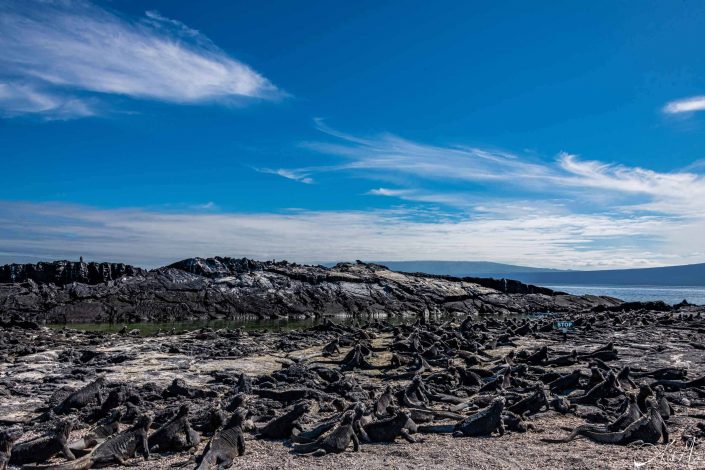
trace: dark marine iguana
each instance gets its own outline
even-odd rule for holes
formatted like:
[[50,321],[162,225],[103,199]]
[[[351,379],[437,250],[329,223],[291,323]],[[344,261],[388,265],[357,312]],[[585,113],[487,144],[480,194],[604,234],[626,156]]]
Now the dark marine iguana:
[[355,426],[356,411],[346,411],[338,425],[333,431],[326,435],[322,436],[313,442],[304,444],[294,444],[293,451],[300,454],[310,454],[317,457],[326,455],[328,453],[341,453],[345,451],[352,440],[354,452],[359,451],[359,440],[356,433]]
[[226,469],[230,467],[236,457],[241,456],[245,453],[245,442],[242,427],[247,414],[247,410],[243,408],[236,410],[224,427],[216,431],[213,437],[204,450],[196,470],[205,470]]
[[116,409],[112,411],[110,416],[100,421],[85,435],[79,440],[69,443],[69,449],[73,451],[82,451],[94,447],[119,431],[119,423],[122,416],[122,410]]
[[406,412],[394,410],[390,410],[391,417],[369,423],[363,426],[364,433],[362,433],[364,442],[394,442],[397,437],[402,437],[406,440],[411,443],[415,442],[409,431],[415,432],[417,429],[416,423],[412,420]]
[[508,407],[508,410],[516,414],[521,416],[528,413],[529,414],[538,413],[543,407],[547,411],[550,409],[548,399],[545,391],[541,385],[532,393]]
[[189,404],[182,404],[175,416],[149,436],[148,443],[151,452],[179,451],[186,450],[196,446],[200,443],[200,435],[195,431],[192,428],[188,418],[189,408]]
[[57,423],[55,428],[50,434],[27,441],[15,444],[12,450],[12,454],[8,462],[12,465],[18,465],[41,462],[48,460],[59,453],[62,453],[69,460],[74,460],[75,456],[68,447],[67,441],[74,424],[72,421],[62,420]]
[[137,451],[141,450],[145,460],[149,459],[149,450],[147,438],[148,431],[152,421],[152,415],[141,415],[134,426],[104,441],[88,454],[74,461],[53,465],[31,466],[23,467],[23,470],[86,470],[116,464],[125,465],[127,459],[134,457]]
[[432,425],[418,426],[418,432],[425,433],[452,433],[454,437],[489,436],[496,430],[500,436],[504,434],[504,426],[502,414],[504,410],[505,402],[505,398],[500,396],[493,399],[490,405],[478,411],[459,422],[454,425]]
[[97,399],[98,405],[101,405],[103,401],[102,391],[105,384],[105,377],[98,377],[96,380],[77,390],[68,395],[63,401],[53,408],[53,412],[57,414],[65,414],[75,409],[80,409],[90,404]]
[[594,405],[599,399],[615,397],[624,393],[620,385],[614,372],[610,371],[604,381],[601,382],[590,389],[583,395],[570,398],[571,403],[577,404]]
[[388,408],[394,404],[395,400],[393,391],[390,385],[387,385],[383,393],[377,398],[375,402],[373,411],[375,415],[379,418],[387,416]]
[[14,433],[8,430],[0,431],[0,470],[6,470],[8,464],[12,453],[12,449],[15,442],[19,436],[19,433]]
[[490,406],[479,411],[468,417],[456,424],[453,437],[472,436],[489,436],[492,432],[497,431],[501,437],[504,433],[504,426],[502,416],[506,400],[502,397],[497,397],[491,402]]
[[541,439],[545,442],[550,442],[554,443],[563,442],[569,442],[586,431],[600,432],[604,433],[621,431],[625,429],[643,416],[637,403],[637,396],[633,393],[629,392],[627,395],[627,404],[624,412],[613,421],[605,425],[595,425],[589,424],[581,425],[572,430],[571,434],[567,438],[561,439]]
[[301,402],[296,404],[292,410],[279,417],[273,419],[258,431],[257,436],[258,438],[281,439],[286,439],[290,437],[294,428],[300,428],[299,419],[310,410],[310,404],[307,402]]
[[[656,403],[650,401],[648,410],[646,415],[641,417],[626,427],[623,431],[607,432],[596,431],[591,429],[579,428],[573,432],[577,435],[583,436],[595,442],[602,443],[623,445],[638,442],[651,444],[655,444],[662,440],[664,444],[668,443],[669,437],[667,427],[660,414]],[[572,433],[570,437],[574,437]]]

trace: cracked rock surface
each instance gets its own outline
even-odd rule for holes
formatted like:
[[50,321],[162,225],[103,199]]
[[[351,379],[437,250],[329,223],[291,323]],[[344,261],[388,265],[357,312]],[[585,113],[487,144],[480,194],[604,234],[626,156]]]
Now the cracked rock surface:
[[237,318],[246,316],[262,318],[322,316],[340,314],[359,316],[381,313],[391,315],[428,313],[435,314],[502,314],[558,311],[575,312],[595,308],[609,308],[622,304],[617,298],[570,295],[505,279],[459,278],[394,272],[383,266],[363,263],[341,263],[331,268],[280,262],[215,257],[187,259],[168,266],[149,271],[124,264],[59,262],[30,265],[7,265],[0,268],[0,317],[51,323],[76,322],[161,322]]

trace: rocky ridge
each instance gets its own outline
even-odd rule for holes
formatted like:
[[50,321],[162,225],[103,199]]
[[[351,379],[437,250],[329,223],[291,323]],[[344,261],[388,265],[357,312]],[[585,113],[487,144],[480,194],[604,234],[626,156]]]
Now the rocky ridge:
[[599,307],[614,307],[622,303],[618,299],[592,296],[574,296],[509,280],[465,278],[398,273],[379,265],[362,263],[341,263],[331,268],[295,264],[284,261],[261,261],[216,257],[187,259],[168,266],[149,271],[123,264],[58,262],[30,265],[9,265],[0,267],[0,318],[42,322],[114,322],[175,321],[240,318],[244,316],[270,318],[290,316],[305,317],[344,314],[356,316],[381,313],[393,315],[429,313],[434,314],[489,314],[546,312],[550,311],[577,312]]

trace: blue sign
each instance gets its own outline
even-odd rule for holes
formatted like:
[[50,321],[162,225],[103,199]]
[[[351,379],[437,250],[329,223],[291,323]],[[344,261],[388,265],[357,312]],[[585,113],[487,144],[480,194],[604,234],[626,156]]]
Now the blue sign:
[[567,329],[572,328],[574,324],[573,321],[556,321],[554,324],[556,329]]

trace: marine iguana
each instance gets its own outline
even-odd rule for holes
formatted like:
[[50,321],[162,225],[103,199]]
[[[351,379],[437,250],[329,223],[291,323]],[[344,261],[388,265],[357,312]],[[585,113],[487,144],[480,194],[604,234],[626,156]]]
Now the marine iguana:
[[0,431],[0,470],[6,470],[8,464],[10,460],[14,443],[18,439],[19,435],[18,433],[14,433],[8,430],[3,430],[5,431]]
[[374,409],[374,414],[379,418],[387,416],[387,412],[389,407],[393,405],[395,400],[393,391],[389,384],[385,389],[383,393],[379,396],[375,402]]
[[252,393],[260,397],[277,401],[284,403],[290,403],[306,399],[320,400],[326,398],[333,399],[334,397],[323,392],[309,388],[303,388],[279,390],[264,388],[253,388]]
[[705,386],[705,376],[703,376],[689,381],[681,380],[659,380],[651,384],[654,387],[659,385],[664,387],[665,391],[677,391],[690,388],[697,388]]
[[400,436],[411,443],[415,442],[409,431],[415,432],[417,429],[416,423],[412,420],[406,412],[394,410],[389,410],[392,417],[369,423],[363,426],[364,433],[362,434],[364,442],[394,442],[395,439]]
[[84,470],[116,464],[126,465],[126,460],[135,456],[137,451],[141,449],[145,460],[149,459],[149,450],[147,438],[148,430],[152,422],[152,415],[145,414],[140,416],[134,426],[116,435],[109,438],[100,444],[88,454],[74,461],[60,464],[26,467],[26,470]]
[[374,366],[368,362],[364,354],[363,347],[358,343],[343,359],[341,362],[341,370],[368,369],[374,368]]
[[570,354],[559,356],[549,360],[544,363],[547,365],[552,365],[562,367],[575,365],[578,361],[578,355],[576,350],[572,350]]
[[200,441],[200,435],[195,431],[192,428],[188,418],[189,408],[189,404],[182,404],[175,416],[148,437],[148,444],[151,452],[181,451],[189,449],[198,445]]
[[631,370],[629,366],[630,365],[626,365],[618,372],[617,376],[618,382],[622,388],[627,390],[634,388],[634,389],[638,387],[631,377]]
[[454,420],[459,420],[464,419],[462,415],[450,411],[427,409],[411,408],[407,408],[406,411],[412,421],[416,423],[425,423],[429,422],[449,419]]
[[428,425],[418,426],[418,432],[423,433],[452,433],[454,437],[471,436],[489,436],[493,431],[498,431],[500,435],[504,435],[504,427],[502,414],[504,410],[505,402],[504,397],[494,397],[488,406],[463,419],[455,424],[445,425]]
[[422,408],[429,403],[428,392],[422,380],[421,376],[416,375],[411,384],[401,391],[401,401],[405,406],[410,407]]
[[292,410],[279,417],[273,419],[260,429],[257,435],[258,438],[281,439],[286,439],[290,437],[294,428],[300,428],[298,421],[302,416],[310,410],[310,404],[307,402],[301,402],[296,404]]
[[119,431],[119,423],[122,416],[122,410],[116,409],[112,411],[110,416],[100,421],[85,435],[79,440],[69,443],[69,448],[73,451],[82,451],[96,446],[110,436],[113,435]]
[[562,414],[568,413],[574,410],[577,406],[570,403],[568,399],[562,396],[554,396],[549,402],[549,406],[556,411]]
[[684,380],[687,376],[687,369],[683,368],[673,367],[665,367],[667,368],[662,368],[651,371],[635,373],[631,374],[636,378],[649,377],[653,378],[657,380]]
[[507,430],[523,433],[529,430],[534,428],[533,424],[526,422],[523,417],[505,409],[502,415],[502,420],[506,431]]
[[478,392],[481,393],[492,392],[506,388],[509,388],[511,385],[511,368],[508,368],[501,374],[496,375],[493,379],[486,383],[480,388]]
[[164,398],[175,397],[200,398],[205,396],[205,391],[191,387],[190,388],[184,380],[179,378],[175,378],[172,382],[162,393]]
[[14,445],[9,461],[10,465],[21,465],[31,463],[43,462],[51,458],[61,452],[68,460],[74,460],[75,456],[69,448],[67,442],[69,435],[73,428],[74,422],[67,420],[60,420],[56,425],[54,430],[50,434],[27,441],[18,443]]
[[663,386],[658,385],[654,387],[655,396],[655,400],[658,406],[659,411],[662,417],[667,422],[673,413],[674,415],[674,411],[668,400],[665,395],[665,391]]
[[617,377],[612,371],[610,371],[604,381],[596,385],[583,395],[570,398],[570,401],[575,404],[584,404],[591,405],[597,403],[598,400],[602,398],[610,398],[620,395],[624,393],[618,382]]
[[204,450],[196,470],[205,470],[226,469],[230,467],[236,457],[244,455],[245,451],[245,442],[242,427],[247,414],[247,409],[238,409],[233,414],[226,425],[222,428],[216,431],[213,437],[207,445]]
[[539,350],[528,356],[525,361],[526,363],[535,365],[545,363],[548,358],[548,346],[542,346]]
[[323,354],[324,357],[331,356],[331,355],[340,353],[339,342],[340,341],[336,338],[324,346],[322,350]]
[[599,443],[616,444],[622,445],[640,441],[644,443],[655,444],[661,439],[665,445],[669,440],[668,430],[665,423],[661,417],[657,405],[650,401],[647,415],[643,416],[628,426],[623,431],[609,432],[602,432],[585,429],[579,430],[577,434]]
[[650,397],[654,397],[654,393],[652,388],[648,384],[644,384],[640,386],[639,391],[637,397],[637,404],[642,413],[646,413],[647,409],[647,401]]
[[539,412],[543,407],[547,411],[550,409],[548,399],[545,392],[541,386],[531,394],[508,407],[508,410],[521,416],[527,413],[531,414]]
[[300,454],[310,454],[317,457],[323,456],[329,453],[340,453],[344,452],[352,440],[354,452],[359,451],[359,440],[355,430],[354,421],[355,423],[356,412],[351,410],[345,413],[337,427],[330,433],[319,438],[313,442],[305,444],[294,444],[293,451]]
[[593,351],[588,353],[578,354],[578,359],[591,359],[595,358],[600,359],[603,361],[609,361],[614,360],[618,358],[618,353],[614,346],[613,342],[609,342],[608,344]]
[[545,442],[569,442],[586,431],[598,432],[605,433],[621,431],[625,429],[634,422],[643,417],[643,415],[638,407],[636,395],[631,392],[627,394],[627,406],[623,413],[613,421],[605,425],[593,425],[589,424],[581,425],[572,430],[571,434],[567,438],[555,440],[553,439],[544,439]]
[[63,401],[53,408],[53,412],[57,414],[65,414],[75,409],[80,409],[88,405],[97,399],[98,405],[102,405],[103,399],[102,390],[105,384],[105,378],[101,376],[94,381],[68,395]]
[[501,437],[504,433],[504,426],[502,418],[502,414],[505,404],[505,399],[502,397],[496,397],[488,407],[481,410],[466,418],[455,425],[455,429],[453,435],[454,437],[471,436],[489,436],[492,432],[497,431]]

